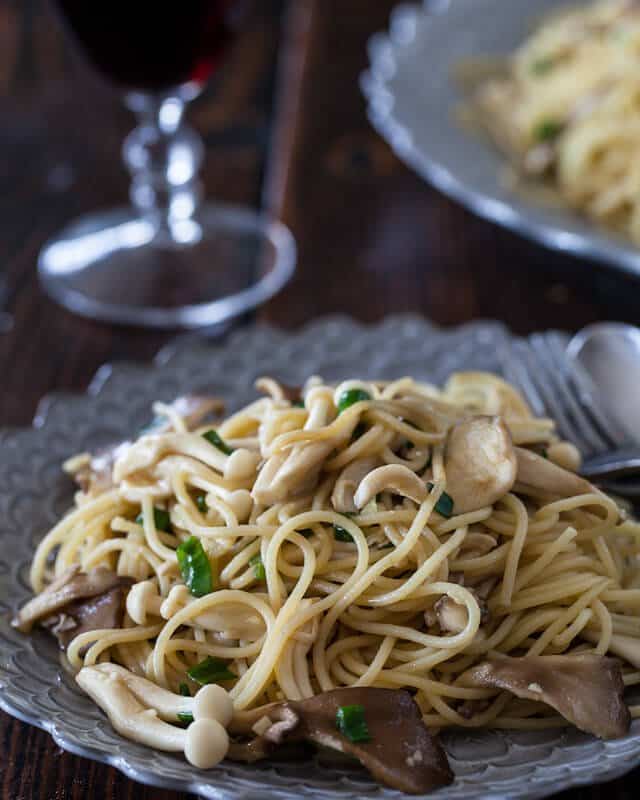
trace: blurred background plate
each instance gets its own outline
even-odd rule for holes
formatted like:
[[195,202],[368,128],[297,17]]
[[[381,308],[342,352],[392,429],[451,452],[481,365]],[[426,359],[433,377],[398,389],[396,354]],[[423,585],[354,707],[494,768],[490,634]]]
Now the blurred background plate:
[[[60,654],[52,638],[41,629],[26,637],[9,626],[10,615],[30,596],[28,568],[37,543],[72,503],[74,487],[59,466],[70,455],[130,436],[149,420],[151,403],[158,399],[168,401],[188,391],[211,392],[223,396],[231,412],[255,398],[254,378],[267,373],[295,385],[314,372],[334,382],[356,374],[366,378],[397,378],[408,374],[440,384],[455,370],[480,369],[500,372],[512,339],[506,328],[497,322],[479,322],[442,330],[413,315],[399,315],[367,328],[343,317],[326,317],[291,335],[266,326],[250,326],[231,334],[222,345],[186,336],[162,351],[151,366],[122,363],[100,369],[86,395],[51,395],[41,405],[33,428],[0,432],[0,709],[49,731],[58,745],[68,751],[115,766],[129,777],[148,784],[190,792],[214,800],[298,800],[303,797],[315,800],[400,800],[407,795],[377,785],[362,768],[319,755],[313,762],[258,762],[250,766],[226,761],[210,771],[197,770],[180,757],[156,751],[121,737],[60,664]],[[535,731],[494,731],[468,730],[443,733],[443,741],[456,777],[455,783],[431,795],[449,800],[538,799],[570,787],[611,779],[635,767],[640,757],[640,720],[635,720],[626,738],[603,742],[569,727]]]
[[505,158],[481,134],[464,127],[456,117],[464,98],[464,92],[455,80],[455,70],[472,57],[503,57],[513,51],[527,36],[536,22],[547,13],[577,4],[566,0],[443,0],[425,0],[424,5],[400,5],[392,15],[389,33],[372,36],[369,45],[370,69],[361,76],[361,86],[367,98],[369,119],[399,157],[429,182],[479,215],[555,249],[603,262],[614,268],[640,276],[640,252],[623,238],[599,229],[569,209],[547,206],[504,184]]

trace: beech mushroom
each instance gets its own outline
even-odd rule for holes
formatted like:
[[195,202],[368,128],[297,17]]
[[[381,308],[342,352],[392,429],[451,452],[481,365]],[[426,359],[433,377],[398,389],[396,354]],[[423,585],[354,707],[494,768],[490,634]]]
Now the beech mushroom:
[[261,469],[255,482],[251,493],[254,500],[261,505],[268,505],[289,500],[312,488],[316,483],[324,462],[335,446],[335,439],[304,443],[294,447],[287,453],[277,453],[271,456]]
[[[432,737],[424,724],[420,710],[407,691],[365,687],[351,687],[326,692],[300,701],[278,702],[253,711],[237,713],[230,727],[231,733],[250,735],[257,722],[263,732],[248,743],[231,744],[228,755],[233,760],[253,761],[270,756],[275,750],[289,742],[309,741],[356,757],[378,781],[406,793],[421,794],[452,782],[453,776],[441,745]],[[367,736],[354,740],[338,726],[338,713],[341,708],[356,708],[360,710]],[[266,716],[269,723],[268,728],[262,721]]]
[[342,470],[335,484],[331,497],[331,501],[335,510],[341,513],[355,513],[357,509],[354,499],[355,492],[362,479],[372,471],[379,465],[380,461],[377,457],[369,457],[355,460]]
[[[219,763],[227,754],[229,747],[228,735],[221,721],[215,717],[195,717],[196,710],[216,713],[226,720],[228,716],[228,707],[208,702],[202,704],[202,709],[193,699],[176,696],[170,711],[175,710],[180,703],[190,699],[193,711],[176,712],[175,721],[179,722],[178,713],[193,713],[195,721],[185,730],[162,720],[160,716],[169,711],[169,705],[162,705],[163,714],[150,703],[158,699],[157,687],[144,679],[138,678],[122,668],[114,669],[115,665],[102,664],[81,669],[76,678],[77,683],[107,715],[115,730],[125,737],[164,751],[183,752],[190,763],[199,768],[208,769]],[[142,696],[149,698],[149,706],[139,701]],[[145,685],[150,684],[154,694]]]
[[516,476],[516,460],[510,434],[501,417],[477,416],[457,424],[450,430],[447,441],[444,461],[447,493],[452,497],[457,514],[469,512],[492,505],[510,491],[514,484]]
[[620,738],[627,733],[630,725],[630,713],[623,700],[624,686],[620,666],[616,660],[592,654],[545,656],[528,656],[517,658],[497,654],[467,671],[461,678],[461,685],[476,687],[490,687],[510,691],[519,698],[543,702],[552,707],[570,722],[580,729],[604,739]]
[[517,463],[517,484],[526,489],[527,487],[560,497],[566,497],[591,493],[597,490],[588,481],[528,449],[516,447],[515,452]]
[[368,473],[361,481],[354,496],[354,503],[357,509],[362,509],[380,492],[389,491],[409,498],[419,504],[425,501],[428,495],[427,487],[417,474],[404,465],[390,464],[375,469]]

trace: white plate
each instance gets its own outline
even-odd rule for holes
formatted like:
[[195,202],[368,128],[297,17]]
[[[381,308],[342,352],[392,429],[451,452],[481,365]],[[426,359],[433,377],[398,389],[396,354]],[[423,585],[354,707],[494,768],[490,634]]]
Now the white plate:
[[[327,765],[324,761],[246,765],[225,763],[210,771],[198,771],[180,757],[164,754],[126,740],[115,733],[102,713],[59,667],[59,655],[52,639],[43,630],[26,637],[9,627],[10,616],[30,594],[26,577],[35,545],[72,502],[73,486],[60,472],[60,463],[71,454],[134,434],[148,421],[153,399],[169,400],[187,391],[211,391],[225,397],[232,410],[254,398],[253,380],[260,374],[272,374],[291,384],[300,383],[308,374],[319,373],[331,381],[359,374],[364,378],[393,378],[409,374],[441,384],[452,371],[471,368],[501,371],[501,354],[511,338],[502,325],[484,322],[441,332],[417,317],[399,316],[373,327],[363,327],[343,318],[326,318],[293,335],[262,327],[247,328],[233,335],[221,346],[190,338],[161,353],[153,366],[122,364],[100,369],[86,396],[52,395],[42,404],[34,429],[0,432],[0,706],[9,713],[49,731],[63,749],[113,765],[137,781],[199,794],[212,800],[249,800],[309,798],[332,800],[357,797],[388,800],[405,796],[376,785],[360,767]],[[539,798],[573,785],[611,779],[634,767],[640,757],[640,721],[635,721],[628,737],[605,743],[571,729],[534,732],[463,731],[442,737],[457,781],[435,795],[453,800],[476,798]]]
[[555,249],[591,259],[599,260],[628,273],[640,276],[640,251],[627,240],[598,228],[571,210],[544,205],[511,190],[500,180],[506,160],[485,138],[466,129],[456,121],[456,112],[464,98],[454,79],[455,68],[471,57],[502,57],[513,51],[530,33],[532,23],[548,12],[575,3],[570,0],[426,0],[423,5],[400,6],[393,12],[389,33],[374,35],[369,44],[370,68],[361,78],[361,86],[368,100],[368,114],[372,123],[401,159],[429,182],[479,215]]

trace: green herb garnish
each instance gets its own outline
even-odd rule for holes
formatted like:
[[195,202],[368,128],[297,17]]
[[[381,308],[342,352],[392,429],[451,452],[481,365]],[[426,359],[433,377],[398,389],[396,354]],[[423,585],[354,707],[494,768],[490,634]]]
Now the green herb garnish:
[[208,510],[208,505],[206,501],[206,497],[205,494],[200,494],[196,496],[196,505],[198,509],[201,513],[206,513]]
[[371,740],[371,738],[365,718],[364,709],[363,705],[350,705],[339,707],[336,716],[336,727],[346,738],[355,743],[360,742],[366,742]]
[[176,551],[177,558],[184,582],[195,597],[201,597],[213,591],[213,576],[210,562],[199,539],[194,535],[180,543]]
[[371,400],[371,396],[365,391],[361,389],[350,389],[345,391],[339,396],[338,407],[338,412],[341,413],[351,406],[358,402],[367,401]]
[[189,688],[187,684],[183,682],[182,681],[179,685],[179,691],[180,695],[187,697],[190,697],[191,695]]
[[532,74],[539,77],[545,75],[555,66],[556,60],[552,57],[542,57],[532,61],[530,69]]
[[292,403],[292,407],[305,409],[305,405],[304,400],[300,399]]
[[177,720],[186,725],[188,725],[194,721],[193,713],[185,712],[179,712],[177,715]]
[[207,656],[204,660],[190,668],[187,673],[190,678],[201,685],[221,682],[233,679],[237,677],[228,667],[227,662],[215,657]]
[[532,133],[533,139],[537,142],[541,143],[550,141],[558,137],[563,129],[562,123],[556,120],[550,119],[542,121],[535,126]]
[[352,535],[344,528],[338,525],[333,524],[334,532],[334,536],[335,540],[343,542],[354,542]]
[[266,578],[266,574],[265,567],[260,554],[257,554],[249,560],[249,564],[253,567],[253,571],[255,576],[257,580],[264,581]]
[[[170,516],[168,511],[155,507],[153,511],[155,528],[160,531],[167,532],[171,532]],[[136,523],[142,526],[144,525],[144,516],[141,512],[136,519]]]
[[[445,492],[443,492],[440,497],[434,508],[434,510],[446,518],[450,518],[453,513],[453,509],[454,505],[453,500],[450,495]],[[434,484],[430,482],[427,485],[430,492],[433,488]]]
[[214,429],[211,429],[203,434],[203,437],[211,444],[228,456],[235,451],[224,441]]

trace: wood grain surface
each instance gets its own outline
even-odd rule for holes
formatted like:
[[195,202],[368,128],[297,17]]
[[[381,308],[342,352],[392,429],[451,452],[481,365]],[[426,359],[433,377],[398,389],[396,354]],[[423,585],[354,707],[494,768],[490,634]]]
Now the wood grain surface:
[[[640,287],[637,281],[617,275],[600,266],[552,253],[478,219],[428,187],[401,165],[368,125],[356,79],[366,64],[366,38],[386,26],[393,0],[261,0],[258,15],[240,39],[223,70],[188,115],[206,140],[207,156],[204,178],[208,195],[228,201],[268,206],[291,226],[299,243],[299,268],[291,285],[257,314],[258,318],[290,328],[326,312],[343,312],[369,322],[398,311],[417,311],[446,326],[475,318],[500,318],[519,334],[550,327],[573,330],[595,320],[614,319],[639,323]],[[52,391],[83,391],[100,364],[121,358],[148,360],[171,335],[90,323],[64,312],[42,295],[35,275],[36,256],[44,241],[77,214],[123,202],[128,180],[119,158],[121,141],[133,124],[116,93],[94,76],[71,50],[47,4],[38,0],[0,0],[0,277],[7,277],[14,330],[0,338],[0,426],[29,425],[41,396]],[[62,752],[47,734],[0,713],[0,796],[5,800],[186,800],[187,795],[139,785],[112,768]],[[617,781],[559,794],[564,800],[635,799],[639,771]]]

